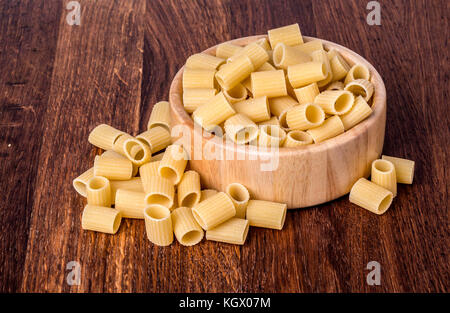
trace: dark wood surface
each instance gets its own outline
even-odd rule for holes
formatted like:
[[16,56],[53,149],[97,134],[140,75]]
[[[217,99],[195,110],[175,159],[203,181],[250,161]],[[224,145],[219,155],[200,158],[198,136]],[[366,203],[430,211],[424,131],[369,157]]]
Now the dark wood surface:
[[[66,1],[46,0],[10,1],[2,0],[0,8],[0,292],[326,292],[441,292],[449,290],[448,160],[449,140],[449,113],[448,1],[381,1],[382,26],[369,26],[366,22],[366,1],[332,0],[273,1],[147,0],[124,1],[96,0],[81,1],[81,26],[69,26],[66,21]],[[416,160],[416,173],[414,185],[400,185],[393,207],[384,216],[376,216],[349,203],[347,196],[317,207],[289,212],[283,231],[251,229],[246,244],[241,247],[207,241],[188,249],[176,243],[166,248],[157,247],[146,241],[144,221],[125,220],[116,236],[82,231],[80,219],[84,201],[72,188],[72,179],[89,167],[98,151],[87,142],[88,132],[98,123],[107,123],[134,134],[145,129],[153,103],[167,98],[171,80],[188,56],[220,42],[239,37],[265,33],[268,29],[299,22],[303,34],[330,40],[348,47],[365,57],[378,69],[386,84],[388,97],[388,114],[384,153]],[[66,282],[66,264],[74,260],[81,264],[81,285],[69,286]],[[368,286],[366,282],[368,261],[381,263],[381,286]]]

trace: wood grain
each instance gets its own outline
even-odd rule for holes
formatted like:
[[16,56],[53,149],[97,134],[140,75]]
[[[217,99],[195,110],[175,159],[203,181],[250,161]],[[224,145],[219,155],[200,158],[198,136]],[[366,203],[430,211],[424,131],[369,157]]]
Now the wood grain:
[[[218,291],[231,292],[351,292],[447,292],[450,286],[448,251],[448,174],[449,120],[447,112],[448,87],[448,3],[442,0],[392,1],[382,3],[382,26],[366,25],[366,0],[287,1],[175,0],[94,1],[81,0],[81,26],[70,26],[65,22],[67,1],[31,1],[4,1],[0,3],[0,156],[1,160],[0,239],[0,291],[81,292],[211,292]],[[364,57],[378,69],[387,87],[387,124],[384,154],[415,159],[417,166],[414,185],[400,185],[392,208],[384,216],[376,216],[349,203],[347,197],[315,207],[289,212],[284,230],[251,229],[246,243],[242,248],[208,241],[188,249],[176,243],[166,248],[154,247],[145,237],[144,221],[125,220],[116,236],[82,231],[80,219],[84,201],[76,195],[71,185],[72,179],[91,165],[97,150],[87,143],[88,130],[103,121],[133,134],[144,130],[153,104],[160,100],[167,100],[170,81],[189,55],[229,39],[265,33],[269,28],[299,22],[304,35],[322,38],[346,46]],[[381,263],[381,286],[366,285],[367,263],[372,260]],[[81,263],[81,286],[68,286],[66,264],[73,260]]]

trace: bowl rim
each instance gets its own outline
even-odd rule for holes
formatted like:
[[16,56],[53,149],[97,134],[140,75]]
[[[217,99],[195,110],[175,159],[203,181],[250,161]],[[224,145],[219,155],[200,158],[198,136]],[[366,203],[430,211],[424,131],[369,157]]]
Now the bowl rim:
[[[276,149],[265,149],[264,147],[252,146],[257,148],[250,149],[251,145],[240,145],[224,140],[224,138],[213,135],[207,138],[203,134],[203,128],[199,127],[194,127],[194,121],[185,110],[182,101],[182,90],[182,76],[185,66],[181,67],[172,80],[169,92],[169,101],[172,114],[176,114],[183,124],[189,126],[192,132],[196,132],[201,131],[201,134],[194,134],[202,137],[202,143],[206,140],[223,149],[251,155],[265,155],[270,156],[276,153],[279,157],[283,156],[296,155],[300,153],[311,153],[326,150],[331,147],[337,147],[345,145],[367,131],[378,119],[386,110],[386,89],[382,77],[371,63],[355,52],[345,47],[330,41],[308,36],[303,36],[304,43],[314,40],[321,40],[325,48],[329,50],[333,48],[339,51],[346,61],[350,61],[351,64],[360,63],[367,66],[371,75],[370,80],[375,85],[375,91],[372,98],[372,113],[369,117],[350,129],[339,135],[321,142],[303,146],[304,147],[279,147]],[[237,45],[241,45],[269,37],[266,35],[256,35],[254,36],[243,37],[223,42],[224,43],[232,43]],[[218,44],[198,53],[204,53],[212,54],[218,46]]]

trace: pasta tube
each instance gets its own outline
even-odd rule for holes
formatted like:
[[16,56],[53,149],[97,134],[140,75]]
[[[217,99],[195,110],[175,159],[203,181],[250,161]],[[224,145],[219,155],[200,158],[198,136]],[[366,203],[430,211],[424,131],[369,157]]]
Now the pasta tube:
[[152,156],[151,161],[152,162],[163,160],[162,159],[164,155],[164,152],[160,152],[162,153],[159,153],[155,155]]
[[173,228],[171,215],[169,209],[164,206],[156,204],[154,204],[146,207],[143,211],[145,222],[147,238],[154,244],[160,246],[166,246],[170,245],[173,241]]
[[326,90],[315,97],[314,103],[318,105],[323,109],[325,113],[329,114],[338,115],[342,115],[350,111],[353,105],[355,100],[353,94],[348,91],[336,91]]
[[356,96],[361,96],[363,97],[365,101],[369,101],[372,96],[374,92],[374,85],[370,81],[363,79],[357,79],[350,82],[346,85],[344,89],[351,92]]
[[298,24],[293,24],[286,26],[269,30],[268,32],[268,36],[271,47],[274,49],[278,43],[283,43],[289,46],[296,46],[304,43],[301,32]]
[[270,114],[269,104],[267,96],[262,97],[249,99],[244,101],[239,102],[234,104],[234,110],[238,113],[242,114],[246,116],[256,123],[264,121],[270,119],[271,113]]
[[371,181],[376,184],[392,192],[394,198],[397,194],[397,187],[396,174],[394,165],[390,162],[386,160],[376,160],[372,162],[371,177]]
[[[99,157],[108,157],[117,158],[126,159],[128,158],[124,155],[119,153],[112,150],[107,150]],[[134,164],[133,165],[133,169],[132,176],[134,176],[136,175],[138,171],[138,167]],[[115,142],[117,143],[123,136],[120,136],[118,140]]]
[[236,215],[236,211],[233,203],[229,196],[223,192],[218,192],[218,193],[210,197],[194,206],[192,210],[194,217],[203,229],[207,230],[211,229]]
[[186,62],[186,68],[194,69],[198,69],[215,70],[222,64],[225,62],[225,59],[216,57],[208,54],[202,53],[198,53],[200,54],[195,54],[189,57]]
[[114,143],[119,137],[123,132],[105,124],[101,124],[94,128],[89,134],[88,141],[95,146],[105,150],[112,150]]
[[111,207],[111,192],[110,183],[108,179],[104,177],[100,176],[94,176],[88,181],[87,186],[87,203],[91,205],[101,206],[106,207]]
[[215,79],[216,72],[215,70],[195,69],[185,68],[183,71],[183,79],[182,77],[183,90],[188,89],[194,88],[211,89],[215,89],[214,81],[215,83],[214,77]]
[[321,62],[325,65],[326,73],[326,78],[317,82],[318,87],[323,87],[330,83],[333,79],[333,75],[329,59],[327,53],[323,50],[318,50],[311,53],[311,58],[312,56],[313,61],[320,62]]
[[270,112],[274,115],[278,117],[285,111],[299,104],[293,98],[289,96],[284,96],[282,97],[271,98],[267,101],[269,101]]
[[169,180],[175,185],[179,183],[182,177],[188,161],[189,156],[182,146],[178,145],[172,145],[167,147],[166,151],[159,165],[158,170],[160,176]]
[[143,165],[139,168],[140,177],[143,186],[148,185],[150,184],[149,179],[153,176],[159,176],[159,169],[160,161],[153,161],[155,162],[150,162]]
[[244,47],[244,49],[240,51],[235,55],[231,56],[229,59],[230,62],[232,62],[237,58],[242,55],[247,55],[251,61],[253,65],[254,69],[256,69],[263,65],[263,64],[269,60],[269,56],[266,50],[260,45],[255,42],[253,42]]
[[178,195],[178,202],[179,206],[191,208],[195,205],[200,201],[201,193],[200,175],[196,172],[192,170],[185,172],[180,182],[177,187]]
[[348,72],[345,79],[344,84],[346,85],[352,81],[356,80],[357,79],[362,79],[369,80],[370,78],[370,74],[369,70],[365,65],[361,64],[354,64]]
[[244,219],[236,218],[236,217],[228,220],[212,229],[206,230],[206,239],[211,241],[215,241],[239,245],[243,245],[247,237],[249,229],[249,221]]
[[252,120],[246,116],[242,114],[236,114],[225,121],[224,125],[227,136],[234,142],[238,144],[245,144],[256,138],[258,134],[258,128],[256,124]]
[[371,107],[370,107],[364,99],[360,96],[358,96],[355,100],[354,104],[351,110],[345,114],[340,116],[341,119],[344,126],[344,129],[347,130],[353,127],[371,115],[372,111]]
[[344,90],[344,84],[340,81],[337,81],[333,82],[329,85],[327,86],[326,90]]
[[344,127],[341,120],[338,116],[332,116],[324,121],[322,125],[308,130],[307,132],[313,139],[316,144],[330,138],[338,136],[344,132]]
[[226,43],[219,44],[216,49],[216,57],[224,59],[227,59],[232,56],[243,50],[244,48],[240,46],[229,43],[226,42]]
[[243,86],[245,85],[239,84],[229,90],[225,90],[223,91],[224,95],[229,102],[230,104],[234,104],[234,103],[246,100],[248,93],[247,88]]
[[141,192],[123,189],[117,189],[116,192],[115,204],[115,208],[121,212],[123,218],[127,218],[144,219],[143,212],[144,208],[148,205],[145,200],[145,193]]
[[147,129],[150,129],[154,127],[159,126],[163,127],[170,131],[170,106],[169,102],[165,101],[160,101],[153,106],[151,114],[147,125]]
[[83,197],[87,197],[87,193],[86,186],[88,181],[93,177],[94,177],[94,168],[90,168],[82,174],[73,180],[73,186],[78,193]]
[[311,136],[307,133],[303,131],[294,130],[289,132],[288,133],[286,139],[283,146],[285,147],[292,148],[308,145],[313,143],[313,140]]
[[322,41],[320,40],[311,40],[313,41],[306,42],[306,43],[294,46],[296,49],[300,51],[305,53],[310,54],[315,51],[320,50],[324,50]]
[[150,161],[151,155],[151,149],[148,145],[144,143],[141,136],[141,140],[134,138],[129,139],[125,140],[123,147],[126,157],[134,164],[139,166],[146,163]]
[[213,189],[204,189],[206,190],[201,190],[201,197],[199,202],[201,202],[205,200],[218,193],[218,191]]
[[223,89],[227,90],[231,89],[243,81],[254,71],[254,67],[252,61],[246,54],[242,54],[237,57],[231,62],[226,64],[221,67],[215,76],[219,84]]
[[251,73],[251,88],[253,97],[258,98],[258,97],[267,96],[268,98],[285,96],[287,95],[287,91],[285,75],[283,70],[278,70],[276,71],[271,71],[255,72]]
[[310,55],[300,51],[293,47],[288,46],[283,43],[278,43],[273,51],[273,61],[276,67],[287,70],[288,66],[302,63],[311,62],[312,60]]
[[[115,142],[112,148],[112,152],[113,151],[121,155],[126,156],[125,150],[124,149],[124,145],[125,141],[129,139],[133,139],[134,137],[126,133],[124,133],[120,135]],[[110,150],[106,150],[109,151],[111,151]]]
[[111,194],[111,204],[115,204],[115,201],[116,193],[118,189],[122,189],[134,191],[139,192],[144,192],[142,184],[141,179],[140,177],[134,177],[129,180],[121,181],[111,180],[110,182]]
[[280,230],[283,228],[285,220],[287,209],[287,205],[285,204],[267,201],[259,200],[250,200],[247,207],[247,218],[250,226],[268,228]]
[[271,50],[271,47],[269,41],[268,42],[267,38],[262,38],[258,40],[255,42],[266,50],[266,51]]
[[172,219],[174,232],[177,239],[179,243],[185,246],[190,246],[198,244],[203,238],[204,234],[203,230],[200,226],[195,220],[192,213],[192,209],[187,207],[179,207],[173,211],[171,215]]
[[151,176],[146,178],[146,184],[143,184],[143,188],[145,192],[145,204],[157,204],[162,205],[168,208],[172,207],[174,200],[175,188],[171,181],[162,177],[158,176]]
[[272,118],[266,121],[258,123],[258,126],[267,125],[271,125],[280,126],[280,122],[276,116],[273,116]]
[[108,157],[102,156],[104,157],[96,157],[94,163],[94,176],[102,176],[111,180],[127,180],[131,179],[133,172],[133,165],[131,161],[127,159],[123,158]]
[[236,214],[235,217],[243,219],[245,219],[247,206],[250,199],[250,195],[249,192],[245,186],[239,183],[230,183],[226,188],[226,192],[231,199],[234,205],[236,210]]
[[336,55],[331,58],[330,61],[331,68],[333,76],[333,81],[338,81],[342,79],[347,76],[349,69],[350,71],[350,66],[338,52],[336,52]]
[[299,105],[287,111],[286,116],[286,121],[289,129],[296,130],[304,130],[320,126],[324,122],[325,118],[325,114],[323,110],[317,105],[310,103],[307,104]]
[[183,91],[183,103],[185,110],[189,113],[191,113],[195,111],[198,107],[206,103],[212,98],[216,95],[217,91],[216,89],[186,89],[184,90]]
[[82,229],[112,234],[116,233],[120,226],[122,217],[120,212],[118,210],[107,207],[92,205],[89,204],[84,207],[81,220],[82,222]]
[[278,147],[282,145],[286,137],[286,132],[280,127],[273,125],[264,125],[259,128],[261,129],[260,130],[258,140],[258,144],[259,146],[270,147]]
[[320,92],[317,83],[313,83],[306,86],[300,88],[294,89],[295,94],[299,104],[302,104],[313,103],[316,96],[320,94]]
[[155,153],[166,148],[171,142],[171,137],[170,132],[165,128],[160,126],[156,126],[152,128],[135,137],[146,145],[150,147],[151,153]]
[[383,155],[382,159],[390,162],[394,165],[396,174],[396,180],[398,183],[407,184],[412,184],[414,176],[414,174],[415,162],[411,160]]
[[314,62],[300,63],[302,64],[293,65],[289,66],[287,72],[288,78],[290,83],[294,89],[308,85],[312,83],[317,82],[324,80],[327,76],[327,70],[326,65],[322,62],[318,62],[312,61]]
[[193,112],[193,117],[194,121],[208,131],[210,131],[215,127],[223,122],[228,118],[235,114],[235,111],[226,98],[222,91],[214,97],[209,100],[209,101],[198,108]]
[[392,203],[393,195],[390,191],[364,178],[360,178],[353,186],[350,192],[349,199],[350,202],[355,204],[378,215],[385,213]]

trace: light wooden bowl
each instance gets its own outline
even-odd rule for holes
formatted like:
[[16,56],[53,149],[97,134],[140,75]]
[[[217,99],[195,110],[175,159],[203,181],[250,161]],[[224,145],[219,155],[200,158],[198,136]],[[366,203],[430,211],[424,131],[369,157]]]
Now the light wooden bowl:
[[[253,199],[259,199],[287,203],[288,208],[302,208],[316,205],[330,201],[349,193],[352,186],[359,178],[369,176],[371,163],[380,156],[383,147],[385,130],[386,114],[386,90],[382,79],[374,67],[366,60],[354,52],[344,47],[334,43],[322,40],[327,49],[336,48],[350,64],[360,63],[365,65],[369,68],[371,75],[371,80],[375,87],[375,91],[372,101],[373,112],[370,117],[343,134],[318,144],[311,145],[300,148],[280,148],[278,152],[279,162],[278,168],[273,171],[261,171],[261,164],[267,164],[267,157],[273,156],[274,151],[249,151],[248,146],[238,146],[225,143],[217,137],[213,141],[211,137],[200,137],[202,142],[202,148],[209,142],[208,146],[214,145],[222,154],[228,153],[234,154],[233,160],[228,159],[218,160],[190,160],[190,167],[201,174],[203,188],[212,188],[224,191],[227,185],[234,182],[238,182],[246,186],[249,190]],[[172,126],[182,124],[188,127],[191,136],[190,140],[183,135],[184,141],[181,142],[192,156],[194,131],[197,136],[202,136],[198,126],[194,129],[193,121],[183,107],[182,98],[182,68],[176,75],[171,85],[169,99],[171,106]],[[237,39],[230,42],[239,45],[244,45],[266,36],[262,35]],[[214,55],[216,47],[212,47],[203,52]],[[245,155],[245,161],[236,157],[238,152]],[[316,38],[304,37],[306,43]],[[264,156],[264,161],[258,158]]]

